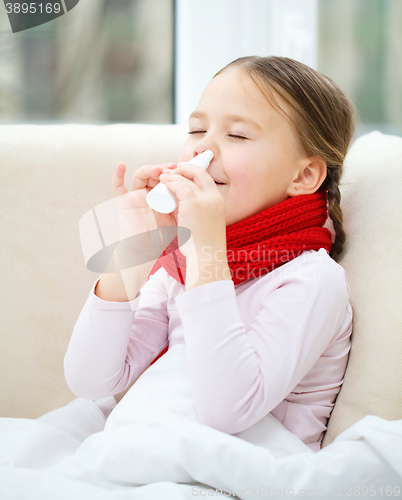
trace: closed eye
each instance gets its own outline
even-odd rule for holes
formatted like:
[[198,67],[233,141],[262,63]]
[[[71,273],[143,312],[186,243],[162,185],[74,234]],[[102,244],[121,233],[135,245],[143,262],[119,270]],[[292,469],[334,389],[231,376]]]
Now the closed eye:
[[229,134],[229,136],[237,139],[247,139],[246,137],[233,134]]
[[[247,140],[247,137],[242,136],[235,134],[230,134],[227,136],[237,139]],[[190,131],[188,132],[190,135],[206,133],[206,131],[200,130],[193,130],[195,131]]]

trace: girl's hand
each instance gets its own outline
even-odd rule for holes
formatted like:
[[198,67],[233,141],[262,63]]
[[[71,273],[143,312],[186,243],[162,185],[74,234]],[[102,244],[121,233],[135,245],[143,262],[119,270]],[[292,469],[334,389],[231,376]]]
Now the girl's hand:
[[[117,164],[113,177],[113,192],[116,198],[118,206],[120,229],[120,240],[127,246],[133,245],[134,250],[149,250],[152,254],[152,245],[157,252],[159,247],[161,254],[171,241],[164,242],[163,249],[161,245],[162,235],[160,229],[161,226],[177,226],[175,215],[177,215],[177,210],[170,214],[163,214],[153,211],[147,204],[146,197],[149,191],[159,183],[159,176],[163,169],[175,164],[153,165],[146,165],[138,169],[135,173],[132,180],[132,191],[129,192],[124,182],[126,167],[124,163],[121,162]],[[138,234],[143,234],[144,236],[141,240],[137,239],[127,239]],[[155,230],[159,229],[159,236],[157,242],[155,239]],[[142,247],[134,247],[140,243]]]
[[117,166],[113,178],[113,192],[116,197],[128,194],[127,200],[124,204],[124,208],[139,208],[148,209],[153,213],[159,227],[163,226],[178,225],[175,217],[177,210],[169,214],[162,214],[152,210],[148,205],[146,201],[146,196],[159,182],[159,177],[163,169],[170,169],[176,165],[172,163],[166,163],[162,165],[147,165],[143,166],[136,171],[132,180],[132,191],[129,193],[124,183],[124,178],[126,167],[124,163],[120,162]]
[[[175,194],[179,202],[177,218],[177,224],[190,230],[194,241],[196,252],[201,252],[203,246],[211,246],[213,250],[224,249],[226,253],[226,227],[225,204],[223,196],[219,192],[215,183],[209,174],[198,166],[189,164],[176,166],[170,173],[160,175],[161,182],[165,183],[168,189]],[[179,250],[187,257],[186,246],[182,245]]]

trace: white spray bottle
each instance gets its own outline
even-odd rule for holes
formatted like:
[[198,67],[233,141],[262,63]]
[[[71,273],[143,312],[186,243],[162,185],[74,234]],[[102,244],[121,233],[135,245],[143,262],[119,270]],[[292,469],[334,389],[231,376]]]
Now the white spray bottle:
[[[160,182],[147,194],[146,200],[149,206],[158,213],[172,213],[178,205],[177,197],[171,192],[168,189],[164,183]],[[178,165],[189,164],[197,165],[205,170],[209,165],[214,155],[211,150],[207,150],[192,159],[191,161],[186,162],[182,162]]]

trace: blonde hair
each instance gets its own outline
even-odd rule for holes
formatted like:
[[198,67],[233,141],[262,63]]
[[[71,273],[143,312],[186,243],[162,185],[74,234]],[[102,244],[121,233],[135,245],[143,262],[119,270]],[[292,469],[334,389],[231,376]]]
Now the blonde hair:
[[[294,128],[300,141],[300,145],[306,155],[323,159],[327,166],[327,175],[319,190],[328,190],[328,212],[333,224],[336,236],[329,255],[334,259],[342,252],[346,237],[343,227],[343,215],[340,205],[341,197],[339,186],[343,171],[343,163],[351,140],[355,132],[356,126],[356,115],[355,108],[351,100],[341,88],[329,78],[306,65],[290,58],[274,56],[266,57],[250,56],[236,59],[220,70],[214,77],[218,75],[227,68],[235,65],[241,67],[253,80],[274,107],[279,109]],[[290,106],[292,110],[292,116],[288,115],[279,105],[272,94],[271,89],[275,90]]]

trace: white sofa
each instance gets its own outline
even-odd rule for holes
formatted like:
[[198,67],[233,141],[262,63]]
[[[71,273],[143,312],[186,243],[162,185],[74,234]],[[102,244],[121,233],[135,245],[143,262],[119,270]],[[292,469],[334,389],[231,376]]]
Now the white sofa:
[[[34,418],[67,404],[75,398],[65,383],[63,371],[63,360],[73,327],[97,275],[86,269],[79,236],[79,220],[89,210],[113,197],[111,181],[116,164],[121,160],[127,164],[126,183],[129,187],[134,170],[144,164],[176,161],[187,132],[179,126],[130,124],[96,125],[27,125],[0,125],[2,234],[1,241],[2,278],[1,283],[1,352],[0,356],[1,392],[0,399],[1,417]],[[357,139],[347,157],[341,191],[347,243],[338,262],[346,269],[354,312],[354,327],[351,353],[343,385],[330,419],[322,447],[331,443],[339,434],[366,415],[375,415],[388,420],[402,419],[402,153],[402,138],[373,132]]]

